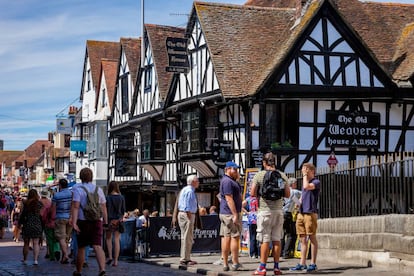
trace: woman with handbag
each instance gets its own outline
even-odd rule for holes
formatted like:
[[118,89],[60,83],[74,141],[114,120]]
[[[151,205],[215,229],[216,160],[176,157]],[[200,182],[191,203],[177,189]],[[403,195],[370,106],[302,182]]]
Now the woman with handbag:
[[[120,250],[120,234],[124,232],[123,218],[125,211],[125,198],[121,195],[118,182],[112,181],[108,184],[108,194],[106,199],[106,203],[108,212],[108,225],[106,231],[106,242],[108,253],[108,258],[106,262],[108,265],[113,262],[112,266],[117,266]],[[114,252],[111,250],[114,249]],[[114,244],[114,246],[111,245]]]

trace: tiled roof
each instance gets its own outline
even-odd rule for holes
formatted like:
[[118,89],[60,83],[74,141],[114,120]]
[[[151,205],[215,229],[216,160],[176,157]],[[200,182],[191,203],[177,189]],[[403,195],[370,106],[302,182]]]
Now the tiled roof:
[[121,46],[125,54],[128,63],[129,71],[131,76],[131,80],[134,86],[136,83],[137,75],[140,64],[141,50],[140,51],[141,43],[141,39],[139,38],[121,38],[120,40]]
[[108,97],[108,101],[110,110],[112,110],[112,105],[114,100],[115,90],[116,85],[117,81],[118,60],[101,59],[101,70],[99,80],[98,89],[96,95],[96,104],[95,102],[96,110],[99,100],[100,93],[100,89],[103,73],[105,76],[106,86],[106,90]]
[[224,97],[229,98],[242,97],[256,93],[259,87],[270,73],[276,58],[280,56],[281,46],[286,44],[292,32],[291,28],[295,21],[295,10],[290,8],[282,9],[206,3],[194,2],[194,8],[197,14],[208,45],[221,90]]
[[338,6],[339,11],[351,25],[375,55],[382,65],[396,81],[401,80],[408,80],[409,76],[413,76],[414,71],[413,62],[414,43],[409,43],[414,41],[414,36],[413,27],[410,28],[414,22],[414,4],[408,4],[389,3],[367,2],[362,2],[354,0],[336,0],[335,2]]
[[23,151],[0,151],[0,163],[5,163],[6,167],[11,166],[13,161],[15,160],[25,152]]
[[[85,63],[84,66],[86,66],[86,57],[90,57],[89,58],[91,69],[91,77],[94,84],[97,85],[99,81],[100,72],[101,68],[101,61],[103,58],[112,59],[118,59],[120,51],[120,46],[118,42],[97,41],[93,40],[87,40],[86,45]],[[82,82],[80,99],[83,100],[83,84],[85,80],[83,78]]]
[[48,147],[54,145],[47,140],[38,140],[25,149],[25,151],[17,158],[13,161],[22,162],[27,161],[27,167],[32,167],[33,165]]
[[249,0],[244,4],[247,5],[253,6],[270,7],[276,7],[287,8],[285,7],[295,8],[296,6],[296,0]]
[[166,47],[166,37],[184,37],[185,29],[168,26],[155,25],[151,24],[146,24],[145,26],[150,43],[153,54],[154,61],[155,71],[157,75],[159,94],[160,99],[163,100],[166,98],[169,86],[173,77],[173,73],[166,72],[166,68],[168,65],[168,59]]
[[[353,0],[330,0],[334,5],[346,21],[362,39],[362,41],[371,51],[380,64],[396,82],[408,80],[414,73],[414,33],[413,29],[414,19],[414,5],[410,4],[388,3],[383,3]],[[273,7],[295,7],[296,0],[287,1],[279,0],[248,0],[246,5]],[[307,12],[307,17],[312,16],[317,9],[314,9]],[[295,29],[306,26],[306,24],[302,24]],[[323,0],[312,1],[322,3]],[[296,34],[299,31],[295,30]]]

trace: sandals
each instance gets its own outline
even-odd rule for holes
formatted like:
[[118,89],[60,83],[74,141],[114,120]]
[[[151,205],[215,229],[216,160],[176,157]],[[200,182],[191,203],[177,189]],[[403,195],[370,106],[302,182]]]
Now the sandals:
[[107,265],[110,265],[111,264],[113,260],[112,259],[108,259],[106,262]]
[[66,256],[66,258],[61,258],[63,259],[59,262],[62,264],[69,264],[69,260]]
[[104,270],[102,271],[97,275],[100,276],[105,276],[106,274],[106,272]]

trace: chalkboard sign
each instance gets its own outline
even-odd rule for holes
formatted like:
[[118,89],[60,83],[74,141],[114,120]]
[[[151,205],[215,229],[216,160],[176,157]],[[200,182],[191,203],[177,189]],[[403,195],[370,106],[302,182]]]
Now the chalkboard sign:
[[245,199],[250,196],[250,188],[252,184],[252,181],[255,175],[259,170],[258,168],[247,168],[245,172],[244,186],[243,199]]
[[326,147],[365,148],[380,148],[380,114],[378,113],[330,111],[326,111],[326,124],[327,135],[325,141]]

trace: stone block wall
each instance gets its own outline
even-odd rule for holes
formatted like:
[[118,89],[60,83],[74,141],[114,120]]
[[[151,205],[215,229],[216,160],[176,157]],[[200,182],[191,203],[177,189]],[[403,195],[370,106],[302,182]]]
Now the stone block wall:
[[363,266],[393,266],[398,271],[412,272],[414,268],[414,215],[397,215],[392,215],[346,218],[324,219],[318,220],[318,236],[319,250],[318,259],[323,259],[340,263],[350,263]]

